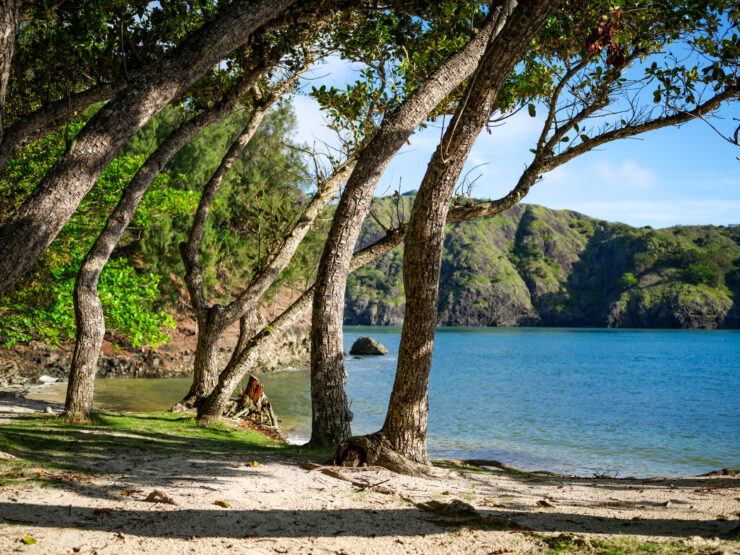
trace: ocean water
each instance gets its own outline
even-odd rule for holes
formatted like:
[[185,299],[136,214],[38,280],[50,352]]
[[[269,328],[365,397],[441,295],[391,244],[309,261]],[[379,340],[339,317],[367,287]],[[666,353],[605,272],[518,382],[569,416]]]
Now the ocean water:
[[[433,458],[492,458],[523,469],[583,474],[606,473],[619,476],[690,476],[725,467],[740,467],[740,331],[631,330],[527,328],[439,328],[436,338],[430,383],[428,448]],[[347,352],[356,338],[369,334],[388,347],[390,355],[379,357],[346,358],[348,395],[354,415],[353,432],[359,434],[373,432],[382,425],[393,382],[401,328],[346,327],[344,341]],[[168,408],[188,390],[189,380],[97,380],[96,405],[131,410],[154,410]],[[260,377],[286,432],[293,441],[307,440],[310,428],[310,401],[307,370],[290,370]],[[43,393],[47,398],[62,393],[58,386]]]

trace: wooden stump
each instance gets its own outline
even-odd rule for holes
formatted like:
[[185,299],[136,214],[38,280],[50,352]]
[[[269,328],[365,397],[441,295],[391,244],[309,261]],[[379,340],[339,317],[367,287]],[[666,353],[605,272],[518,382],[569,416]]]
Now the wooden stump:
[[278,420],[264,391],[263,387],[255,376],[251,375],[248,381],[246,389],[240,390],[237,398],[231,401],[224,412],[224,416],[234,418],[238,418],[246,420],[250,420],[273,430],[279,430]]

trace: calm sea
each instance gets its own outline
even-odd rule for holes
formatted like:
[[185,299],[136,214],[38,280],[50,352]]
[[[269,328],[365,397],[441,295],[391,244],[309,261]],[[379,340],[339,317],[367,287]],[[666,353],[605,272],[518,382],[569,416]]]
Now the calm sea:
[[[436,338],[430,386],[429,451],[433,458],[492,458],[523,469],[585,474],[604,473],[621,476],[694,475],[725,467],[740,467],[740,331],[629,330],[514,328],[440,328]],[[348,391],[354,416],[353,433],[373,432],[382,425],[394,377],[400,334],[400,328],[346,327],[344,340],[347,352],[356,338],[371,334],[388,348],[391,354],[381,357],[347,358]],[[95,403],[104,407],[134,410],[153,410],[167,408],[187,391],[188,380],[98,380]],[[262,376],[266,391],[291,440],[307,439],[310,428],[310,402],[307,371],[295,370]]]

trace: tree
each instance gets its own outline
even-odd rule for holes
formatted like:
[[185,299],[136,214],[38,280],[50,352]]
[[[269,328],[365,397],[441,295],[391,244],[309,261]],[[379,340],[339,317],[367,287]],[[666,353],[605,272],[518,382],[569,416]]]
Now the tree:
[[9,0],[0,5],[0,141],[3,141],[3,134],[5,119],[5,111],[7,87],[10,76],[12,59],[15,52],[15,47],[16,39],[20,26],[21,19],[24,11],[24,2],[21,0]]
[[[75,279],[88,249],[93,245],[97,233],[119,200],[121,184],[130,180],[144,162],[144,156],[132,153],[117,157],[109,166],[39,262],[21,281],[13,294],[0,299],[0,325],[7,344],[35,339],[61,345],[73,338],[75,333],[73,294]],[[155,299],[158,295],[159,275],[150,271],[135,271],[125,256],[119,257],[100,274],[100,295],[109,328],[114,330],[113,342],[128,342],[135,346],[159,344],[168,338],[160,329],[173,323],[171,317],[155,308]],[[0,221],[15,208],[65,149],[65,144],[91,115],[86,113],[80,120],[74,120],[65,132],[60,131],[29,146],[0,171]],[[152,184],[149,197],[145,198],[134,222],[139,229],[152,229],[161,224],[163,210],[175,217],[186,214],[195,207],[195,195],[176,189],[177,176],[160,175]]]
[[[584,28],[569,28],[571,45],[585,39],[585,48],[548,53],[542,41],[556,29],[562,32],[562,22],[550,21],[530,50],[530,63],[549,63],[559,55],[564,67],[556,73],[563,77],[550,90],[545,126],[534,151],[534,160],[510,193],[492,205],[506,206],[519,201],[536,181],[537,176],[598,145],[620,138],[705,115],[727,99],[737,98],[737,39],[728,42],[725,53],[734,53],[719,64],[730,69],[731,78],[712,64],[704,74],[713,74],[702,81],[693,67],[673,68],[669,75],[656,62],[645,70],[649,76],[661,75],[654,96],[657,104],[667,92],[673,99],[665,105],[675,113],[656,117],[632,104],[632,116],[604,126],[594,135],[583,133],[577,146],[565,135],[570,131],[580,132],[582,123],[619,99],[626,81],[622,75],[638,57],[658,52],[688,30],[694,45],[721,29],[723,16],[737,17],[737,11],[717,12],[717,6],[621,6],[604,15],[597,6],[585,5],[574,11],[567,5],[561,15],[594,26],[587,35]],[[444,226],[460,171],[478,133],[486,126],[496,108],[507,109],[501,98],[507,76],[525,52],[526,43],[543,23],[555,5],[519,4],[483,59],[429,165],[413,207],[404,256],[404,285],[407,301],[397,371],[385,423],[374,435],[352,439],[338,448],[335,458],[339,461],[360,456],[361,461],[411,473],[421,472],[428,463],[426,444],[428,384],[438,303],[438,284]],[[693,108],[676,108],[674,95],[683,93]],[[694,93],[705,87],[712,97],[700,103]],[[562,104],[561,94],[567,86],[572,96]],[[698,8],[702,18],[687,20],[685,10],[695,16]],[[595,64],[579,79],[575,77],[590,64]],[[711,52],[722,60],[722,54],[710,47]],[[568,143],[568,147],[560,151],[559,143]]]
[[[450,59],[423,60],[428,73],[409,71],[404,86],[416,91],[400,104],[398,88],[387,94],[389,79],[384,74],[386,67],[383,53],[379,54],[380,62],[362,55],[369,48],[377,54],[378,44],[386,43],[365,34],[363,24],[375,31],[380,28],[381,32],[398,27],[404,28],[405,22],[384,14],[375,14],[366,21],[362,21],[352,36],[359,44],[343,43],[343,53],[352,55],[366,61],[370,69],[365,73],[366,79],[342,93],[334,89],[328,91],[324,89],[314,92],[330,113],[337,129],[350,131],[344,143],[350,153],[347,161],[319,186],[319,192],[307,206],[304,215],[274,257],[275,264],[268,265],[276,270],[285,264],[284,257],[295,250],[295,240],[302,238],[321,208],[349,175],[350,179],[342,196],[346,197],[347,191],[365,185],[363,179],[367,178],[376,183],[382,169],[376,163],[387,164],[395,152],[413,131],[446,97],[454,92],[455,86],[474,68],[476,57],[482,51],[494,26],[494,18],[487,19],[483,28],[467,45],[459,39],[459,29],[453,29],[448,36],[438,29],[427,35],[425,25],[418,25],[419,42],[429,41],[429,37],[446,37],[449,48],[456,50],[464,46],[461,51]],[[206,400],[198,408],[198,422],[206,425],[219,418],[228,400],[257,353],[272,339],[261,332],[242,336],[229,364],[221,373],[216,386]],[[265,283],[264,275],[250,285],[235,303],[221,309],[225,315],[234,314],[233,306],[246,306],[247,291],[258,291],[256,284]],[[322,380],[322,386],[327,402],[320,405],[340,407],[341,399],[332,398],[332,390],[341,393],[346,404],[343,387],[325,388],[327,380]],[[377,116],[385,109],[395,114],[379,126],[381,131],[375,131],[378,127]],[[368,84],[373,73],[379,76],[377,89]],[[443,13],[436,25],[450,21],[448,11]],[[335,212],[334,220],[345,217],[339,214],[343,201]],[[348,422],[349,414],[346,410],[341,420]],[[364,164],[364,169],[359,173],[355,164]],[[397,55],[405,51],[399,45]],[[281,321],[281,326],[290,319],[286,317]],[[470,35],[467,27],[462,36]],[[241,326],[241,331],[247,330],[249,326]],[[397,38],[405,39],[406,35],[400,34]],[[215,315],[219,322],[224,317]]]
[[[214,18],[192,33],[178,46],[170,51],[153,65],[131,79],[127,87],[92,118],[22,206],[0,229],[0,295],[4,294],[41,255],[74,211],[81,200],[119,150],[150,118],[161,110],[172,100],[183,93],[204,73],[232,51],[246,42],[250,34],[279,16],[293,4],[294,0],[261,1],[256,3],[242,0],[223,7]],[[311,6],[302,8],[309,11]]]
[[[312,445],[317,446],[337,443],[349,437],[351,417],[344,387],[345,373],[343,361],[342,326],[346,278],[350,271],[352,254],[362,223],[368,212],[375,188],[384,170],[398,151],[416,129],[472,72],[491,37],[500,30],[498,10],[492,9],[486,18],[478,11],[481,28],[465,46],[451,56],[425,77],[399,106],[385,116],[379,128],[361,152],[356,166],[349,178],[337,207],[318,268],[313,302],[311,344]],[[478,6],[471,6],[474,14]]]
[[254,87],[266,69],[262,64],[257,68],[245,71],[237,83],[213,106],[183,123],[166,138],[149,157],[126,187],[120,200],[108,219],[104,228],[86,256],[75,283],[75,294],[76,336],[65,405],[65,412],[71,419],[87,419],[92,408],[94,380],[100,351],[105,332],[104,316],[97,289],[98,281],[104,267],[133,217],[139,202],[149,186],[160,173],[175,153],[202,129],[229,114],[249,90]]

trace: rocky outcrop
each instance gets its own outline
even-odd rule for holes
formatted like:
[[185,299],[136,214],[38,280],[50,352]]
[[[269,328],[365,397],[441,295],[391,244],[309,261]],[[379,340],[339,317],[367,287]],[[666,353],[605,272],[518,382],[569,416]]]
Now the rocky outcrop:
[[389,354],[387,348],[371,337],[364,336],[357,339],[352,346],[350,352],[351,355],[368,355],[372,356],[383,355]]
[[[572,211],[547,209],[536,205],[519,205],[497,216],[448,225],[440,277],[439,326],[565,326],[667,328],[740,328],[740,227],[705,226],[680,226],[659,230],[597,220]],[[345,323],[349,325],[402,325],[406,300],[402,280],[402,247],[398,247],[384,257],[355,272],[347,282]],[[383,230],[373,221],[366,222],[359,245],[363,247],[382,237]],[[379,199],[376,213],[388,213],[389,199]],[[406,213],[412,201],[406,197]]]
[[[190,349],[175,349],[167,344],[158,349],[138,349],[133,352],[123,352],[119,354],[102,354],[98,366],[98,377],[155,378],[188,377],[192,376],[193,354]],[[16,386],[21,387],[42,383],[41,376],[48,376],[66,381],[71,364],[71,351],[51,347],[38,341],[33,341],[28,344],[10,349],[0,348],[0,387]],[[266,373],[289,367],[300,368],[308,368],[310,361],[310,345],[307,330],[292,330],[285,333],[273,347],[263,352],[253,368],[253,373]],[[219,354],[220,362],[225,366],[232,352],[224,347]]]

